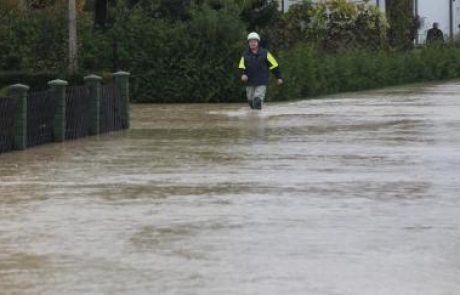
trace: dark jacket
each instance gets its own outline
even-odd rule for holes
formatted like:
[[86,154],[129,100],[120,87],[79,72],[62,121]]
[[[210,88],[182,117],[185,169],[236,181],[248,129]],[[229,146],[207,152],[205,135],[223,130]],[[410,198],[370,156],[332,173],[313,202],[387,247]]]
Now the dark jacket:
[[269,80],[269,73],[271,70],[277,79],[281,79],[281,72],[277,61],[270,52],[263,48],[259,47],[258,51],[254,54],[250,49],[246,50],[240,60],[239,67],[242,71],[242,72],[248,76],[248,85],[252,86],[256,86],[267,85]]
[[433,28],[429,30],[428,29],[426,42],[428,45],[438,43],[444,43],[444,37],[443,33],[440,29],[434,28]]

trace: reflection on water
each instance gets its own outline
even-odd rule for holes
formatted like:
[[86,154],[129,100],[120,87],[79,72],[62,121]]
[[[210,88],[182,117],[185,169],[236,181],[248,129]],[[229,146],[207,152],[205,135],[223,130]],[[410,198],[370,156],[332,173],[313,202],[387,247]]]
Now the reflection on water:
[[0,288],[10,294],[332,294],[456,294],[460,292],[460,219],[459,215],[460,129],[460,86],[453,82],[448,84],[415,86],[336,96],[323,99],[288,103],[269,103],[262,112],[249,111],[245,104],[213,105],[133,105],[132,129],[125,132],[34,148],[27,151],[0,155]]

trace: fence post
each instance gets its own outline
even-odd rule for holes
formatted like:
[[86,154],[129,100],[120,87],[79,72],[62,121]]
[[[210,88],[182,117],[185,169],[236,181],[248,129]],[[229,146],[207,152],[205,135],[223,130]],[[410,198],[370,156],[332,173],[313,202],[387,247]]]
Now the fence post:
[[55,142],[62,142],[65,140],[66,126],[66,87],[68,84],[68,82],[63,80],[54,80],[47,82],[50,87],[50,95],[52,96],[52,100],[56,103],[56,111],[53,120],[53,133]]
[[15,149],[19,150],[23,150],[27,148],[27,106],[28,94],[29,86],[21,84],[16,84],[9,87],[9,96],[16,100],[17,104],[15,119],[16,123],[15,139]]
[[121,114],[122,128],[128,129],[130,125],[129,106],[129,79],[130,73],[121,71],[120,71],[113,74],[117,89],[120,95],[120,109]]
[[90,99],[90,118],[89,135],[95,135],[100,134],[100,110],[101,88],[101,83],[102,77],[92,74],[85,77],[84,78],[85,83],[89,91]]

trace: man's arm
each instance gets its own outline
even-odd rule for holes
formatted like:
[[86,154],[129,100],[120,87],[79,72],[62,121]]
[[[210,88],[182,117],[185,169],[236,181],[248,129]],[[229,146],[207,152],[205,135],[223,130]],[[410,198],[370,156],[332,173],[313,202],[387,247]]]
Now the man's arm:
[[244,57],[241,57],[238,68],[242,71],[242,73],[243,75],[246,71],[245,61]]
[[267,54],[267,59],[270,67],[270,71],[274,74],[277,79],[278,86],[279,84],[280,86],[283,82],[281,75],[281,71],[278,63],[274,57],[269,51]]
[[278,63],[274,57],[269,51],[267,54],[267,59],[269,63],[270,69],[270,71],[274,74],[277,79],[281,79],[281,73],[280,68]]
[[241,72],[241,79],[243,82],[247,82],[248,81],[248,77],[246,73],[246,69],[244,56],[242,57],[241,58],[239,64],[239,65],[238,69],[239,68]]

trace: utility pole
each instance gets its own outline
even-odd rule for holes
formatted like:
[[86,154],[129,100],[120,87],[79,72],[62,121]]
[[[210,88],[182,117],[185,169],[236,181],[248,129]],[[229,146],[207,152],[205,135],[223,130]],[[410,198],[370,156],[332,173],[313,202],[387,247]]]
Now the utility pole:
[[453,1],[456,1],[454,0],[448,0],[449,2],[449,35],[450,35],[449,39],[452,44],[454,40],[454,12]]
[[78,54],[77,31],[77,13],[76,0],[69,0],[68,15],[69,39],[69,60],[68,69],[71,74],[78,72]]
[[420,38],[419,34],[420,24],[419,7],[419,2],[418,0],[414,0],[414,15],[417,19],[417,21],[418,27],[416,29],[415,44],[418,45],[420,44]]

